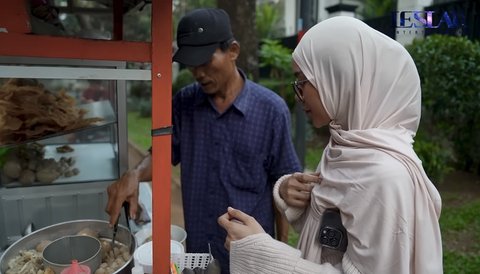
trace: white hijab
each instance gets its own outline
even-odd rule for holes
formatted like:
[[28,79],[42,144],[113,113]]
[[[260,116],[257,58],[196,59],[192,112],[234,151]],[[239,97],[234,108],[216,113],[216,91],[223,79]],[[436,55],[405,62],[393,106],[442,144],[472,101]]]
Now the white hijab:
[[[377,156],[384,157],[383,162],[390,163],[394,159],[406,168],[413,184],[409,186],[408,197],[402,200],[413,204],[412,228],[413,246],[406,247],[409,265],[400,267],[421,274],[442,272],[442,254],[441,239],[438,221],[441,209],[441,199],[438,192],[426,175],[420,161],[412,147],[414,137],[419,124],[421,109],[421,92],[419,76],[412,58],[402,45],[354,18],[339,16],[324,21],[314,26],[306,33],[293,53],[293,58],[307,78],[318,91],[325,108],[332,120],[330,124],[331,137],[320,162],[318,169],[326,182],[338,190],[347,188],[339,185],[350,180],[349,168],[358,175],[359,162],[363,169],[362,174],[378,174],[375,165],[369,165],[370,161],[383,161]],[[360,191],[355,194],[333,194],[329,197],[325,193],[316,195],[328,200],[341,210],[343,222],[353,243],[347,252],[353,262],[363,274],[378,271],[390,262],[374,262],[376,254],[381,258],[382,249],[370,251],[362,244],[375,242],[376,234],[367,227],[360,227],[363,221],[357,216],[369,216],[370,206],[358,206],[357,199],[371,195],[375,196],[383,193],[365,193]],[[375,191],[370,185],[377,184],[375,175],[363,178],[355,178],[354,187],[368,191]],[[402,207],[385,197],[385,207]],[[337,155],[349,155],[342,160],[340,173]],[[378,216],[380,222],[392,216],[383,216],[381,211]],[[377,158],[373,159],[368,158],[374,154]],[[356,236],[364,238],[356,241]],[[318,199],[313,192],[313,199]]]

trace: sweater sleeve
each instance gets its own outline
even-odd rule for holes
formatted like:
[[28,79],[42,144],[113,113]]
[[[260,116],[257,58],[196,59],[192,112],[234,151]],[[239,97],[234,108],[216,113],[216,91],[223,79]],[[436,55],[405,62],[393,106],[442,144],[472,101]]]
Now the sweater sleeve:
[[231,242],[230,259],[230,269],[232,274],[256,273],[269,274],[291,274],[289,273],[304,274],[318,273],[327,274],[343,274],[342,265],[338,264],[334,266],[328,263],[318,264],[302,259],[300,250],[294,248],[282,242],[276,241],[269,234],[263,233],[248,236],[241,240]]
[[277,207],[286,217],[288,221],[294,228],[297,232],[301,230],[304,224],[305,220],[304,221],[305,215],[305,208],[300,208],[288,206],[284,200],[280,196],[279,191],[280,185],[286,181],[292,174],[288,174],[283,176],[278,179],[274,186],[273,193],[274,199]]

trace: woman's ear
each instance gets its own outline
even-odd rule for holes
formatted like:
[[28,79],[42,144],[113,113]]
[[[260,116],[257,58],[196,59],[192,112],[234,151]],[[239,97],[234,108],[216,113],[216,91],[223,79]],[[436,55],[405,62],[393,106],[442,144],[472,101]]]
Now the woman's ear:
[[233,61],[236,61],[240,53],[240,45],[237,41],[233,41],[230,45],[228,50],[230,59]]

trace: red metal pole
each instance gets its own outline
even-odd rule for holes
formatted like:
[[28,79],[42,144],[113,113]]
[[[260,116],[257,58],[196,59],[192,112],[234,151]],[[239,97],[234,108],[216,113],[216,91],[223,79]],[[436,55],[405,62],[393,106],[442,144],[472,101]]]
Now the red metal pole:
[[30,23],[29,14],[26,8],[26,1],[2,1],[1,5],[0,14],[0,26],[1,32],[16,33],[27,33],[31,32],[31,27]]
[[0,55],[5,56],[41,57],[56,58],[63,58],[95,60],[113,60],[139,62],[151,62],[151,44],[146,42],[109,41],[105,40],[99,40],[85,39],[66,37],[57,37],[41,35],[10,33],[0,33]]
[[[172,1],[152,1],[151,53],[152,59],[152,129],[167,129],[171,126],[172,76]],[[158,136],[152,138],[152,152],[153,176],[152,180],[153,198],[153,273],[160,274],[168,274],[170,263],[170,196],[171,176],[171,135],[167,134]]]

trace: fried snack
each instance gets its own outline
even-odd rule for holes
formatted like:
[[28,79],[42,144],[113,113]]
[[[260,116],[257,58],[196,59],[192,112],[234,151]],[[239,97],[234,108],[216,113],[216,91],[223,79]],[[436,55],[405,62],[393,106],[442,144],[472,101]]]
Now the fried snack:
[[64,131],[79,129],[103,120],[104,119],[98,117],[90,118],[84,118],[87,110],[77,108],[75,99],[62,90],[57,93],[53,93],[46,89],[42,85],[35,82],[11,79],[0,87],[0,145],[16,143],[38,138]]
[[73,150],[75,149],[68,145],[64,145],[56,147],[57,154],[58,153],[67,153],[75,151]]

